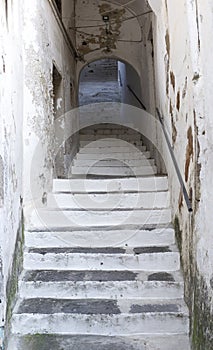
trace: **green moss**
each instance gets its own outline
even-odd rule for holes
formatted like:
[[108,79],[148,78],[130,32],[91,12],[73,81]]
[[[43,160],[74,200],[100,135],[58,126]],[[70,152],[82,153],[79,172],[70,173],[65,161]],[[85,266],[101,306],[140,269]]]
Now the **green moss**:
[[32,335],[28,335],[24,337],[24,342],[29,348],[29,345],[31,350],[43,349],[45,345],[45,344],[49,344],[48,339],[47,341],[48,335],[44,334],[34,334]]
[[15,249],[13,258],[13,262],[11,272],[9,276],[6,288],[6,300],[7,306],[6,310],[5,331],[6,329],[5,336],[5,344],[7,341],[8,335],[10,331],[10,321],[12,316],[13,308],[15,304],[17,294],[18,290],[18,284],[19,276],[22,271],[23,267],[23,260],[24,238],[24,224],[23,213],[22,213],[20,226],[17,233],[17,240],[15,245]]
[[203,278],[200,277],[195,280],[194,310],[193,308],[192,336],[193,350],[213,350],[213,316],[211,310],[211,301],[206,284]]
[[21,349],[25,350],[46,350],[53,349],[62,350],[67,349],[67,347],[63,345],[63,337],[58,336],[53,334],[34,334],[32,335],[28,335],[24,336],[21,340]]
[[182,250],[182,230],[180,229],[180,225],[178,216],[175,216],[174,222],[174,226],[176,238],[178,246],[180,253]]

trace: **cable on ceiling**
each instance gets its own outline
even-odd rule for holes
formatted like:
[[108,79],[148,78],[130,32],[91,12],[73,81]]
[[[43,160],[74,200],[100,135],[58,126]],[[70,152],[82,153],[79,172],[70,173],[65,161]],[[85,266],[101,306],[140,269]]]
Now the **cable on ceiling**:
[[[153,13],[153,11],[149,10],[149,11],[142,13],[138,15],[133,16],[126,18],[125,17],[122,21],[121,19],[121,23],[126,22],[126,21],[141,17],[141,16],[146,15],[150,13]],[[97,28],[104,27],[105,29],[106,24],[102,24],[102,25],[83,26],[69,27],[69,29],[73,29],[73,30],[77,29],[86,28]],[[110,24],[116,23],[115,21],[111,21]]]

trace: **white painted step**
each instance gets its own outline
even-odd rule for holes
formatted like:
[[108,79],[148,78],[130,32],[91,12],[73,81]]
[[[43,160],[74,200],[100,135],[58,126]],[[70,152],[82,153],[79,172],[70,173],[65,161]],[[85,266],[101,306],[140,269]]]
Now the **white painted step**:
[[[184,334],[167,334],[163,335],[155,334],[149,334],[129,336],[124,335],[123,337],[109,336],[85,335],[81,334],[77,336],[73,335],[48,335],[42,335],[43,345],[52,346],[51,350],[54,349],[59,349],[59,347],[63,342],[63,350],[107,350],[105,349],[119,350],[181,350],[179,349],[187,350],[191,349],[188,335]],[[10,341],[8,349],[17,350],[29,350],[29,346],[37,346],[36,349],[39,348],[41,338],[39,334],[30,336],[30,345],[29,342],[29,336],[27,339],[18,335],[14,335]]]
[[154,334],[186,334],[189,327],[189,322],[187,314],[156,313],[134,314],[104,315],[93,315],[67,314],[62,313],[58,314],[14,314],[12,321],[12,334],[21,334],[42,334],[46,333],[53,334],[92,334],[124,336],[131,335],[150,334],[150,332]]
[[115,147],[124,147],[128,146],[129,143],[135,146],[141,146],[141,151],[146,151],[146,146],[142,146],[142,141],[135,141],[129,140],[127,144],[125,141],[125,143],[120,140],[114,139],[108,140],[110,139],[101,139],[97,141],[85,140],[84,141],[80,140],[80,147],[84,147],[86,146],[90,148],[99,147],[97,148]]
[[48,194],[47,206],[52,208],[71,209],[78,209],[82,208],[89,209],[133,209],[135,208],[140,209],[168,208],[170,203],[169,192],[160,192],[118,193],[110,193],[102,194],[98,193],[92,194],[74,194],[68,193]]
[[73,175],[80,175],[85,174],[89,175],[93,175],[120,176],[152,176],[157,174],[157,168],[158,167],[149,165],[147,166],[141,166],[133,167],[135,166],[125,167],[123,166],[110,168],[108,167],[99,167],[94,166],[90,167],[86,166],[85,167],[81,166],[73,166],[71,171]]
[[53,247],[53,248],[76,247],[128,247],[133,248],[137,247],[158,246],[169,246],[175,244],[175,233],[173,228],[165,228],[161,229],[147,230],[124,230],[99,230],[93,231],[87,230],[56,232],[25,232],[25,246],[29,248],[31,247],[40,248],[48,248]]
[[100,153],[105,154],[109,154],[112,156],[113,153],[121,153],[119,154],[126,153],[133,153],[137,152],[145,156],[149,153],[147,153],[144,150],[144,146],[139,146],[137,147],[133,145],[129,144],[127,145],[126,143],[124,146],[120,146],[102,147],[97,147],[95,143],[91,143],[89,148],[88,145],[83,148],[80,149],[78,154],[95,154]]
[[[131,131],[132,130],[137,132],[138,130],[139,129],[135,128],[133,123],[126,123],[125,121],[125,124],[121,125],[117,123],[103,122],[105,123],[101,123],[88,126],[81,129],[80,128],[80,133],[82,133],[85,131],[103,130],[122,130],[122,131],[125,130],[125,131],[127,130]],[[94,107],[96,107],[95,105]]]
[[95,125],[94,129],[90,128],[80,130],[80,135],[104,135],[102,136],[111,135],[121,135],[128,134],[126,135],[138,134],[138,131],[133,129],[119,128],[96,128],[96,126]]
[[79,153],[77,154],[75,159],[84,161],[91,160],[97,160],[95,161],[106,159],[111,159],[124,160],[122,161],[129,160],[138,160],[138,161],[151,158],[150,157],[150,152],[142,152],[142,154],[139,150],[136,152],[130,152],[120,153],[116,152],[112,153],[107,153],[107,150],[104,150],[104,153]]
[[148,159],[144,157],[139,158],[134,160],[126,159],[121,160],[121,159],[112,158],[112,156],[109,158],[104,157],[106,156],[102,156],[102,159],[98,160],[94,160],[88,159],[89,160],[83,159],[78,159],[78,158],[73,161],[73,166],[81,166],[81,167],[85,166],[89,167],[93,166],[104,167],[113,167],[126,166],[131,167],[142,166],[146,166],[150,165],[154,167],[155,163],[154,159]]
[[66,192],[79,193],[84,192],[88,193],[95,192],[107,192],[107,193],[120,191],[125,192],[135,192],[142,191],[146,192],[155,191],[168,191],[168,180],[166,176],[154,176],[152,177],[134,178],[100,179],[102,180],[90,179],[68,179],[70,180],[54,179],[53,182],[53,192]]
[[24,270],[31,270],[36,269],[43,270],[73,270],[80,271],[85,270],[100,271],[110,271],[114,270],[119,271],[161,271],[159,272],[166,271],[166,272],[179,270],[180,266],[180,259],[179,252],[150,253],[137,255],[129,254],[123,254],[79,253],[48,253],[44,255],[37,253],[24,253]]
[[19,294],[20,298],[39,298],[70,299],[118,299],[116,298],[125,299],[174,299],[183,298],[184,290],[184,286],[183,282],[171,282],[149,281],[109,281],[105,282],[87,281],[78,281],[42,282],[27,282],[21,281],[19,284]]
[[140,225],[141,228],[146,225],[169,225],[171,221],[171,209],[141,210],[130,210],[97,211],[75,210],[77,211],[63,210],[59,211],[55,210],[38,209],[33,211],[26,219],[26,229],[31,231],[34,230],[40,231],[69,229],[78,227],[79,229],[88,227],[111,227],[121,225]]
[[[116,136],[112,134],[108,134],[106,140],[111,138],[116,141],[121,141],[123,140],[128,142],[135,141],[141,141],[141,135],[136,133],[134,134],[129,134],[131,135],[125,134],[121,134]],[[102,135],[87,135],[81,134],[80,136],[80,140],[83,141],[93,141],[100,140],[101,137],[102,139]],[[103,136],[106,137],[106,135]]]

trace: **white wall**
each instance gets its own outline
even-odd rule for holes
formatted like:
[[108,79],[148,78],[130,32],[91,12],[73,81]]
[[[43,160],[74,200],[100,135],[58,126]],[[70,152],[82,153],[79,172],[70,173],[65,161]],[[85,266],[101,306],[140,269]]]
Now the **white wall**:
[[0,297],[2,300],[0,314],[0,324],[1,326],[6,306],[5,299],[7,281],[11,272],[13,260],[13,255],[18,234],[21,229],[21,215],[23,191],[22,190],[22,172],[23,158],[22,137],[23,115],[23,67],[22,44],[22,1],[8,2],[8,17],[6,20],[5,11],[5,1],[1,0],[0,3],[0,156],[2,160],[2,168],[3,174],[2,178],[3,184],[2,199],[0,205],[0,266],[3,282],[0,277],[1,286]]
[[121,81],[122,87],[121,85],[122,103],[123,103],[139,107],[140,109],[140,104],[136,98],[131,92],[128,88],[129,85],[135,93],[138,97],[138,98],[142,100],[141,91],[141,83],[140,78],[136,71],[129,65],[122,62],[119,62],[118,69],[120,73]]
[[[59,107],[62,115],[71,109],[70,83],[75,81],[75,60],[71,51],[59,26],[50,5],[49,1],[45,0],[39,1],[33,0],[29,2],[26,0],[24,10],[24,66],[25,64],[24,110],[24,200],[26,208],[30,210],[36,198],[40,204],[42,198],[51,188],[53,175],[55,176],[53,166],[60,176],[66,175],[63,156],[65,152],[66,133],[71,134],[73,121],[71,117],[66,119],[59,119],[54,126],[54,119],[52,99],[52,68],[54,63],[64,82],[62,82],[64,91],[63,98],[59,103]],[[62,145],[61,157],[61,164],[55,164],[55,146]]]
[[[213,263],[212,212],[213,195],[212,188],[212,168],[213,164],[212,151],[213,140],[212,135],[212,75],[213,71],[211,54],[212,50],[212,5],[210,1],[181,1],[175,0],[169,1],[155,0],[155,6],[158,1],[154,28],[155,80],[157,105],[164,117],[164,121],[184,180],[192,201],[193,213],[189,215],[174,172],[168,161],[167,162],[172,199],[173,215],[180,227],[177,235],[181,248],[182,260],[186,283],[186,299],[192,313],[192,325],[194,349],[210,349],[210,338],[208,331],[212,317],[212,312],[210,304],[212,299]],[[163,145],[163,153],[166,154],[166,150]]]
[[[76,103],[76,96],[70,96],[70,83],[73,82],[73,92],[75,92],[76,81],[75,76],[75,61],[73,52],[70,47],[69,43],[61,28],[48,0],[7,1],[8,5],[8,16],[6,20],[5,0],[0,0],[0,148],[1,170],[0,179],[0,292],[2,300],[0,314],[0,327],[5,316],[6,303],[12,296],[13,291],[11,287],[6,294],[6,287],[9,281],[15,282],[15,276],[9,280],[13,266],[17,269],[12,271],[18,274],[17,264],[21,264],[21,257],[18,253],[23,242],[22,232],[23,228],[22,215],[22,198],[23,200],[25,214],[31,210],[36,201],[41,205],[47,191],[51,189],[55,168],[55,150],[58,144],[63,144],[63,162],[64,172],[70,161],[70,155],[77,146],[71,142],[70,136],[76,122],[68,112]],[[63,79],[63,95],[58,107],[67,117],[54,124],[52,73],[53,63],[55,64]],[[18,263],[14,263],[15,259],[19,259]]]

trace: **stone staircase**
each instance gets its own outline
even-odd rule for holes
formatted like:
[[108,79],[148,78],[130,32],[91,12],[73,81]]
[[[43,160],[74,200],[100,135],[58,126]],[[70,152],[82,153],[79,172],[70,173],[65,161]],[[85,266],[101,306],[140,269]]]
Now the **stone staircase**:
[[180,269],[180,257],[175,241],[174,229],[171,224],[171,213],[167,177],[158,175],[154,160],[150,158],[150,154],[142,144],[141,135],[131,129],[107,125],[81,130],[80,148],[72,167],[72,177],[67,180],[54,180],[52,193],[48,194],[47,207],[36,210],[26,220],[24,263],[24,269],[20,279],[18,299],[13,314],[9,350],[110,350],[189,350],[189,315],[184,300],[184,288],[182,275]]

